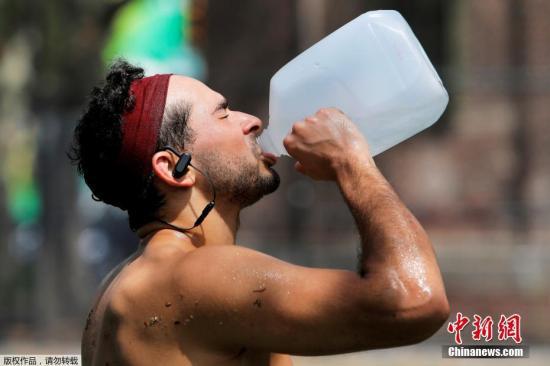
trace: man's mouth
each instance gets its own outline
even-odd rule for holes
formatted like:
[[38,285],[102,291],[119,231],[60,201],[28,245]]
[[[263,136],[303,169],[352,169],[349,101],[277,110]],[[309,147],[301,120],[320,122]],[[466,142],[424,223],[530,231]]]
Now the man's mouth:
[[261,155],[262,159],[267,162],[269,166],[275,165],[277,162],[277,157],[273,154],[266,152],[262,152]]
[[259,144],[257,142],[253,144],[254,154],[259,158],[265,162],[266,162],[269,167],[270,167],[276,164],[278,159],[277,156],[271,153],[263,151],[262,150]]

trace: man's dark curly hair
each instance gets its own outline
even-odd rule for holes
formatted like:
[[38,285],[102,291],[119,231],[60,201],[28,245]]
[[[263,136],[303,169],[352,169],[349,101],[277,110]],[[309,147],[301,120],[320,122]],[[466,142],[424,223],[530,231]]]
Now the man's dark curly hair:
[[[121,59],[116,61],[110,68],[104,84],[93,88],[87,108],[75,128],[73,144],[69,157],[77,167],[78,171],[92,191],[94,198],[128,211],[130,228],[134,230],[155,219],[159,209],[165,204],[165,198],[155,185],[152,172],[137,181],[128,182],[128,177],[124,177],[116,163],[122,144],[122,114],[134,108],[134,98],[130,94],[130,86],[133,81],[144,77],[144,70]],[[183,152],[184,144],[192,143],[193,135],[191,130],[187,125],[191,107],[186,104],[166,106],[157,143],[157,150],[165,146],[171,146]]]

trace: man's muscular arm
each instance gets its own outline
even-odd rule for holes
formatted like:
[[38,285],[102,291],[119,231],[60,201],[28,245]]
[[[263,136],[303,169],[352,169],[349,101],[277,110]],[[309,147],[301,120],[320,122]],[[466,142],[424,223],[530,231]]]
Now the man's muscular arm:
[[191,319],[183,331],[185,337],[225,354],[234,354],[243,348],[290,354],[311,355],[331,354],[410,344],[427,338],[437,330],[448,316],[448,305],[436,260],[428,238],[421,226],[403,204],[377,169],[369,153],[367,143],[356,128],[341,112],[323,109],[315,115],[295,124],[292,132],[284,141],[286,149],[297,161],[295,169],[313,178],[336,181],[355,218],[362,240],[362,254],[359,274],[348,271],[302,267],[294,265],[246,248],[229,246],[209,246],[195,250],[184,258],[176,275],[179,280],[179,291],[186,294],[182,307],[183,315]]
[[[285,147],[297,160],[296,169],[314,179],[336,181],[342,194],[354,217],[361,237],[362,248],[359,266],[359,275],[363,278],[366,287],[383,295],[373,301],[372,307],[377,308],[383,303],[387,310],[396,309],[394,316],[401,316],[405,327],[408,320],[415,320],[411,324],[414,328],[407,331],[409,342],[423,339],[431,334],[434,326],[439,327],[441,319],[447,317],[449,310],[439,269],[430,241],[422,227],[401,201],[377,168],[370,154],[367,142],[357,128],[341,111],[334,109],[322,109],[313,116],[295,124],[291,134],[285,139]],[[390,334],[396,329],[394,341],[399,342],[401,329],[396,327],[387,330]]]
[[[354,217],[361,236],[361,253],[359,266],[359,274],[372,290],[376,289],[385,295],[380,297],[389,310],[395,309],[394,315],[402,320],[402,328],[388,329],[389,333],[394,333],[397,346],[400,340],[404,329],[409,337],[407,343],[422,340],[431,335],[441,324],[441,320],[447,318],[449,310],[442,279],[430,241],[422,226],[400,200],[389,184],[370,159],[357,157],[354,161],[344,163],[337,171],[337,180],[340,190]],[[377,308],[381,304],[373,304]]]

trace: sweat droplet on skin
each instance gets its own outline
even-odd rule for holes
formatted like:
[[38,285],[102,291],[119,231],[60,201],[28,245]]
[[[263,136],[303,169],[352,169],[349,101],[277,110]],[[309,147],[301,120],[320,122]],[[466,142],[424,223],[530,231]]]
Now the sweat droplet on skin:
[[194,316],[193,315],[189,315],[185,320],[184,318],[184,325],[186,325],[191,322],[194,318]]
[[153,326],[159,324],[161,320],[161,318],[157,316],[154,316],[150,318],[147,324],[147,326]]
[[403,268],[405,269],[409,279],[412,279],[420,289],[422,291],[418,295],[419,297],[424,296],[429,296],[431,293],[431,289],[428,283],[425,263],[420,259],[421,257],[418,252],[418,248],[412,247],[408,247],[408,250],[400,252],[403,264],[404,262]]

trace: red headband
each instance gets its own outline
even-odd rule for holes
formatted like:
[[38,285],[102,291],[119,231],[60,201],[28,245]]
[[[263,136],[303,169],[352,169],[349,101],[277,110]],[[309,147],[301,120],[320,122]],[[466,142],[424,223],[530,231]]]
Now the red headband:
[[144,178],[152,171],[151,158],[155,151],[164,111],[169,81],[171,74],[158,74],[156,75],[135,80],[131,84],[130,91],[134,98],[134,106],[132,110],[127,112],[122,115],[122,147],[118,157],[118,162],[124,169],[126,173],[131,175],[131,178]]

